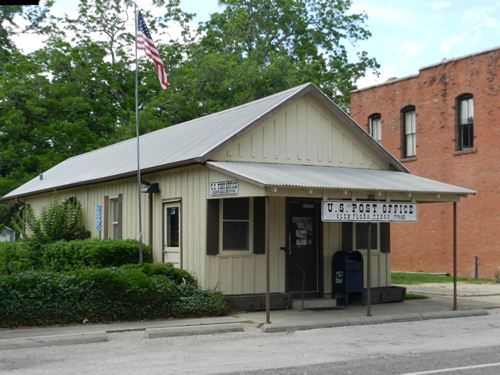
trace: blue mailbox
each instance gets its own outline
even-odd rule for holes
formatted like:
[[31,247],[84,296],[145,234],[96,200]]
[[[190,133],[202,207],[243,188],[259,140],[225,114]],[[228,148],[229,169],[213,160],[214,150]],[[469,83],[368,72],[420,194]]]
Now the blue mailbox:
[[337,251],[332,258],[332,297],[338,300],[339,303],[343,303],[347,306],[350,294],[359,294],[360,299],[364,289],[363,280],[363,261],[362,254],[358,251]]

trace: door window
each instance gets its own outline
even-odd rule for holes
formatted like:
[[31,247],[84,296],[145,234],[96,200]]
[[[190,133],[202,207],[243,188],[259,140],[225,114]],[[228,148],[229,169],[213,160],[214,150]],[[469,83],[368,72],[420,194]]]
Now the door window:
[[178,267],[181,267],[181,225],[182,221],[181,214],[181,202],[169,202],[164,204],[163,215],[163,221],[164,225],[163,234],[163,244],[164,262],[170,263]]

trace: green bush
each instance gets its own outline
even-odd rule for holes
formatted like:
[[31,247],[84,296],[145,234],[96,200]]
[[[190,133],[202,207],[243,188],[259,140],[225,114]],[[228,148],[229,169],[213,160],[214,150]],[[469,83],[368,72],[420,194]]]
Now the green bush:
[[[41,250],[40,267],[42,269],[57,271],[68,271],[80,268],[89,267],[95,268],[112,267],[116,267],[126,264],[137,263],[139,258],[138,251],[138,242],[134,240],[107,240],[89,239],[87,240],[65,241],[59,241],[44,245]],[[152,262],[152,252],[149,246],[143,245],[143,258],[145,262]]]
[[178,283],[161,274],[149,276],[139,268],[124,268],[83,269],[67,273],[43,271],[32,271],[0,276],[0,326],[5,327],[88,322],[106,322],[120,320],[133,320],[194,316],[221,315],[227,313],[228,306],[224,298],[219,292],[203,291],[191,283]]
[[32,264],[28,250],[18,242],[6,242],[4,243],[0,243],[0,274],[8,274],[30,270],[32,269]]
[[90,232],[85,229],[83,222],[83,215],[80,203],[73,199],[64,200],[56,199],[47,206],[43,207],[39,217],[36,217],[31,206],[25,206],[23,211],[13,222],[14,229],[21,234],[24,240],[33,241],[40,243],[48,243],[60,240],[69,240],[85,239],[90,237]]
[[[41,244],[35,241],[29,241],[0,244],[0,274],[9,274],[22,271],[31,270],[69,271],[77,269],[90,267],[94,268],[115,267],[138,262],[138,242],[134,240],[106,240],[88,239],[90,240],[60,241],[48,244]],[[151,247],[143,246],[144,262],[152,262],[152,257]],[[153,269],[148,273],[162,272],[167,275],[175,271],[161,269],[157,271]],[[187,281],[191,276],[187,273],[179,273],[180,280],[184,277]]]
[[131,264],[122,266],[122,268],[129,269],[137,269],[149,276],[164,276],[176,283],[181,284],[185,283],[197,286],[197,281],[191,274],[184,270],[175,267],[171,264],[146,263],[142,265],[135,264]]

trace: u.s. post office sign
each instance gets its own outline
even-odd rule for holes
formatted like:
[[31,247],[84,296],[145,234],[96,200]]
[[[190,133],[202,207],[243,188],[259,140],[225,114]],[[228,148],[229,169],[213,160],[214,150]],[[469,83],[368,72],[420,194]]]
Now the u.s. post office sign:
[[239,187],[239,180],[230,180],[228,181],[219,181],[210,183],[210,196],[214,197],[215,196],[220,196],[229,195],[231,196],[238,195]]
[[392,202],[370,201],[322,201],[322,221],[325,222],[417,222],[417,204],[409,202]]

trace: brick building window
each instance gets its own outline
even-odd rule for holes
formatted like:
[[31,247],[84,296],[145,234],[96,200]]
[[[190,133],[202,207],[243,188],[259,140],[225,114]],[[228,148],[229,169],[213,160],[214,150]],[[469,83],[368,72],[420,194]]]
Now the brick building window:
[[381,115],[378,113],[374,114],[373,114],[368,118],[369,128],[369,132],[373,139],[374,138],[377,142],[381,143],[382,137]]
[[401,110],[402,116],[402,142],[403,158],[414,157],[416,156],[416,125],[415,106],[407,106]]
[[464,94],[457,97],[457,113],[456,148],[458,151],[474,147],[473,146],[473,94]]

